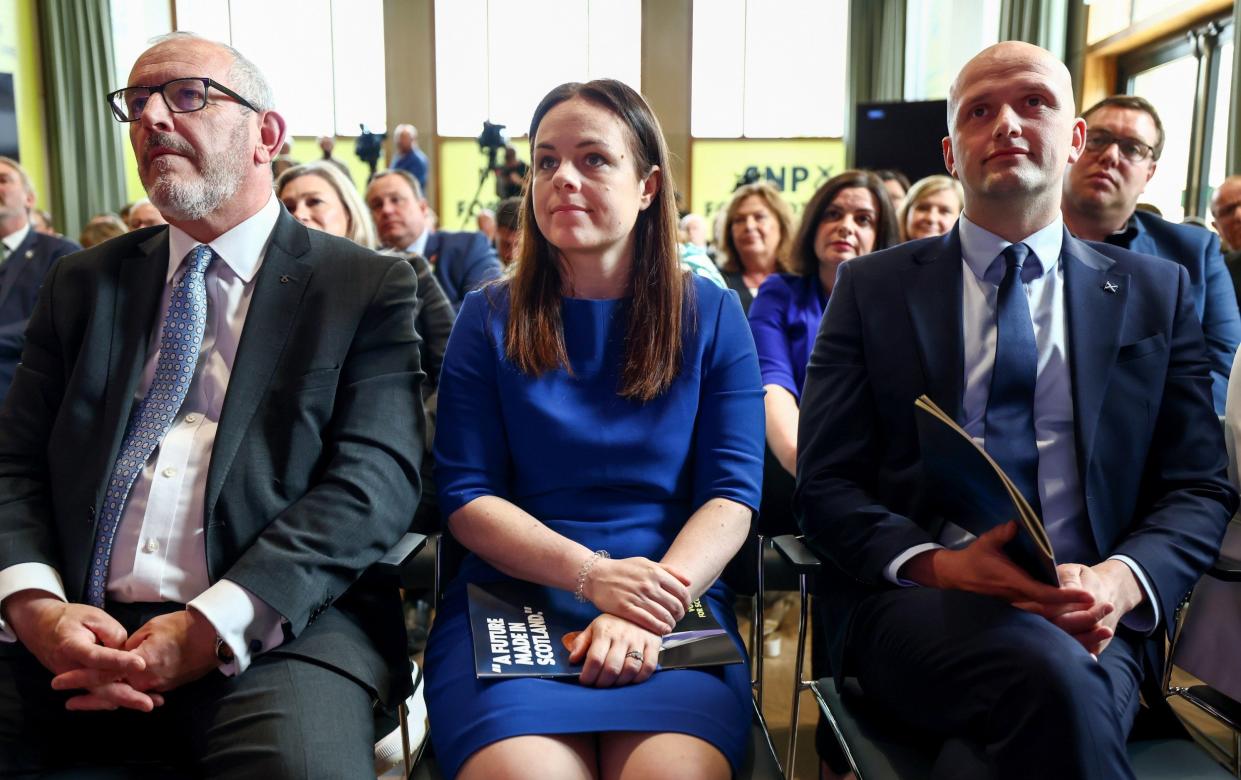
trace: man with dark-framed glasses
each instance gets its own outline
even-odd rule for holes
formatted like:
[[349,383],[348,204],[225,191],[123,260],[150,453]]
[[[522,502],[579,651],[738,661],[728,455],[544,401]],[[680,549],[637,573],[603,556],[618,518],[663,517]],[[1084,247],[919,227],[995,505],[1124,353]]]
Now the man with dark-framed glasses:
[[272,195],[271,163],[287,133],[262,73],[236,50],[189,34],[171,34],[138,57],[126,87],[106,96],[113,115],[127,124],[143,185],[168,224],[143,228],[57,263],[43,285],[10,394],[0,412],[0,777],[23,777],[60,769],[154,763],[180,774],[211,777],[358,777],[373,773],[374,707],[399,702],[412,690],[400,605],[395,588],[364,573],[405,531],[419,499],[423,441],[414,269],[401,258],[386,257],[297,223]]
[[1223,415],[1228,377],[1241,334],[1241,320],[1232,283],[1215,234],[1195,226],[1175,224],[1151,212],[1135,209],[1139,198],[1155,171],[1165,143],[1164,127],[1154,106],[1140,96],[1114,95],[1097,103],[1082,114],[1088,125],[1084,151],[1080,159],[1069,167],[1065,177],[1062,210],[1066,226],[1078,238],[1100,241],[1176,262],[1188,268],[1196,310],[1204,331],[1211,360],[1213,398],[1217,413]]

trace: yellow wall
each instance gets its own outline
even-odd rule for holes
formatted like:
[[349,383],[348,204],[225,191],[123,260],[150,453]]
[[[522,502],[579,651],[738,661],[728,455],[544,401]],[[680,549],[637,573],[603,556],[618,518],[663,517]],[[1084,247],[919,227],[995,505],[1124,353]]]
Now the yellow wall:
[[[820,185],[845,167],[843,142],[838,139],[741,139],[737,140],[693,140],[690,210],[709,217],[727,206],[738,178],[751,168],[781,188],[794,213],[798,213]],[[474,139],[440,138],[438,153],[440,199],[432,201],[444,229],[459,230],[466,219],[466,229],[476,229],[466,212],[478,185],[479,176],[487,161]],[[478,198],[483,207],[494,208],[496,201],[494,177],[488,177]],[[528,162],[528,145],[523,138],[512,142],[520,157]]]
[[780,188],[787,202],[797,214],[820,185],[845,168],[844,142],[838,139],[760,139],[714,140],[701,139],[692,141],[692,180],[690,210],[710,218],[718,211],[727,207],[738,180],[748,171],[754,171]]
[[[446,230],[459,230],[463,229],[476,230],[476,224],[465,211],[473,199],[482,172],[488,165],[488,156],[481,152],[476,139],[440,138],[438,145],[438,158],[433,167],[438,164],[439,197],[430,202],[438,214],[440,227]],[[483,207],[493,209],[498,201],[496,193],[494,176],[489,176],[479,193],[479,200]],[[528,162],[528,144],[524,138],[511,141],[519,158]]]
[[38,30],[37,0],[0,0],[0,72],[12,73],[14,77],[18,131],[19,153],[23,167],[30,176],[37,194],[37,205],[43,209],[50,200],[48,164],[46,144],[44,96],[41,66],[41,48]]

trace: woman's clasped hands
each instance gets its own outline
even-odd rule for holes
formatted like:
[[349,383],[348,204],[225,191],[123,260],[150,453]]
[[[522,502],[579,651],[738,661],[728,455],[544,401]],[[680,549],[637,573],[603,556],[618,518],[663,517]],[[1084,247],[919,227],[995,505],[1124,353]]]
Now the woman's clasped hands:
[[644,682],[655,670],[663,634],[669,633],[684,615],[691,599],[689,578],[672,567],[640,557],[623,559],[600,559],[591,568],[581,591],[602,613],[575,640],[571,649],[571,663],[584,663],[580,679],[583,684],[604,687]]
[[690,600],[689,578],[672,567],[639,556],[618,560],[601,558],[590,568],[582,588],[582,595],[594,604],[600,611],[623,618],[648,631],[660,635],[671,632],[678,621],[683,618]]

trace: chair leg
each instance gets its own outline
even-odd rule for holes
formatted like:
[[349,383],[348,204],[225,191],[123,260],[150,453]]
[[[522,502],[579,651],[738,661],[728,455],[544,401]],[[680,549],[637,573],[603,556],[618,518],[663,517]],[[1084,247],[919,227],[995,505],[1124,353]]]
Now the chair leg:
[[755,692],[759,710],[763,710],[763,691],[764,671],[763,648],[763,625],[765,621],[765,585],[763,556],[766,540],[762,535],[757,535],[757,551],[756,592],[753,602],[753,622],[751,628],[751,660],[753,668],[752,686]]
[[804,679],[805,648],[808,618],[808,593],[807,578],[805,574],[801,574],[798,579],[799,587],[799,604],[798,637],[795,661],[792,706],[788,749],[785,765],[788,775],[792,776],[795,760],[800,709],[800,694],[809,685]]
[[411,767],[409,766],[410,748],[408,717],[408,709],[405,702],[401,702],[398,707],[398,713],[399,725],[402,741],[402,750],[401,765],[404,778],[409,778]]

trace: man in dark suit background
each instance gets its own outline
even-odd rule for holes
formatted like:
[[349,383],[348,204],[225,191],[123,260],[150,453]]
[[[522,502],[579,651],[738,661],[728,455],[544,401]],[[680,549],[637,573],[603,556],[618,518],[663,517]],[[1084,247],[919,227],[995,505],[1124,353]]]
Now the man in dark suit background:
[[80,249],[79,245],[62,237],[43,234],[35,230],[29,216],[35,204],[35,194],[29,177],[17,161],[0,155],[0,402],[8,391],[24,342],[25,329],[36,300],[39,288],[50,267],[60,257]]
[[367,188],[366,198],[384,247],[411,254],[416,253],[425,256],[434,268],[435,276],[455,309],[459,309],[465,294],[500,276],[501,267],[494,251],[483,234],[476,232],[433,231],[428,219],[429,206],[416,180],[405,170],[390,170],[377,173]]
[[1066,226],[1078,238],[1106,243],[1180,263],[1188,270],[1196,314],[1202,324],[1212,368],[1215,413],[1223,416],[1228,379],[1241,334],[1241,313],[1238,309],[1232,280],[1221,253],[1219,239],[1213,232],[1195,226],[1172,223],[1157,215],[1135,208],[1148,180],[1154,175],[1165,141],[1163,125],[1155,108],[1141,96],[1114,95],[1097,103],[1081,115],[1087,121],[1086,147],[1080,159],[1071,165],[1064,179],[1063,214]]
[[0,637],[0,762],[5,777],[68,764],[163,759],[206,777],[358,777],[372,772],[375,701],[395,706],[412,688],[398,594],[366,571],[405,531],[418,503],[423,438],[417,337],[414,330],[416,278],[411,265],[297,224],[272,196],[271,163],[286,133],[263,75],[234,49],[176,32],[144,52],[130,74],[129,87],[109,97],[114,113],[128,125],[144,186],[170,225],[139,230],[56,264],[43,287],[9,398],[0,413]]
[[[856,676],[870,701],[903,721],[946,738],[936,777],[1132,777],[1123,745],[1139,705],[1138,686],[1161,665],[1163,633],[1179,600],[1213,559],[1238,497],[1226,480],[1223,439],[1212,405],[1209,365],[1188,274],[1182,266],[1103,244],[1089,245],[1067,234],[1060,213],[1062,177],[1085,147],[1086,123],[1075,117],[1069,73],[1048,51],[1008,41],[986,49],[964,67],[950,91],[945,163],[965,188],[965,209],[957,228],[947,236],[908,243],[843,265],[809,364],[799,436],[798,499],[808,540],[830,562],[822,589],[833,668],[839,676]],[[1042,517],[1058,554],[1060,588],[1037,582],[1003,553],[1017,528],[1011,521],[971,541],[951,526],[950,503],[923,475],[913,401],[925,392],[1002,465]]]

